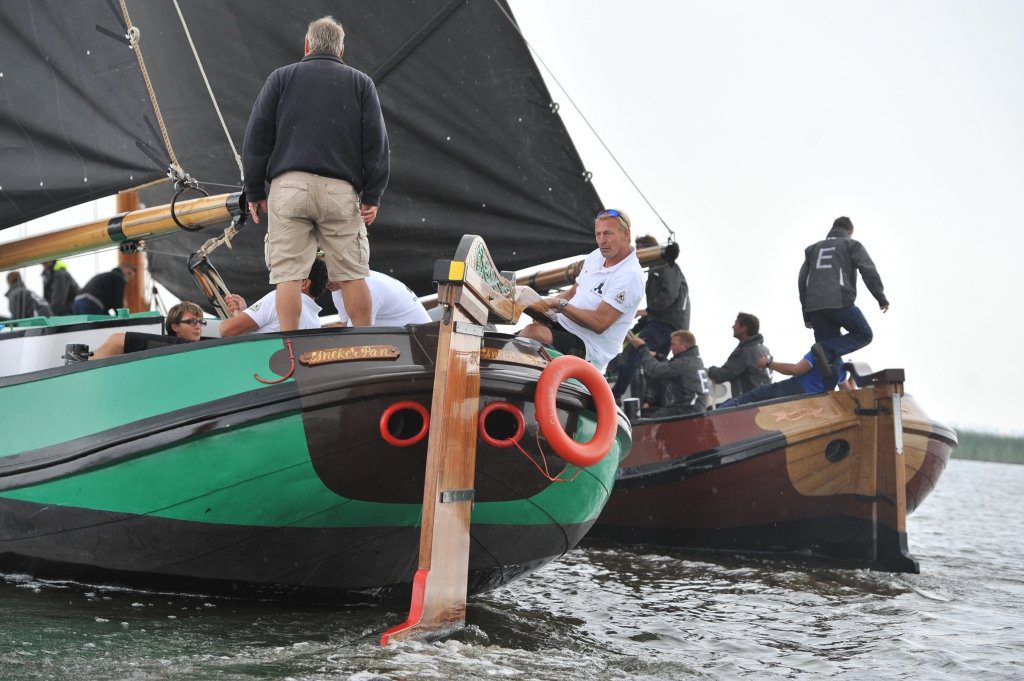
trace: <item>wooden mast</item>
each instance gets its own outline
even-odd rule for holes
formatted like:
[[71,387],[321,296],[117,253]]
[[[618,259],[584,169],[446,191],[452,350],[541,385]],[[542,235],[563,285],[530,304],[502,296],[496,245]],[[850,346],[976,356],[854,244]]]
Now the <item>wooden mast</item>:
[[483,325],[489,321],[515,323],[517,316],[514,303],[515,291],[512,282],[498,273],[481,237],[466,234],[461,241],[454,261],[437,261],[434,273],[443,310],[440,322],[426,466],[420,545],[409,616],[406,621],[382,634],[381,646],[397,640],[438,638],[452,632],[464,625],[466,607],[471,511],[475,496],[474,482],[480,383],[479,370]]
[[[135,269],[136,275],[125,284],[124,300],[125,306],[133,313],[147,311],[149,307],[149,302],[146,296],[146,287],[147,259],[145,253],[139,249],[129,253],[119,250],[118,261],[118,266],[129,265]],[[134,191],[126,191],[117,195],[116,202],[116,209],[118,213],[127,213],[137,210],[139,206],[138,194]]]
[[[172,216],[170,204],[136,210],[106,219],[97,220],[60,230],[6,243],[0,251],[0,271],[8,270],[118,245],[122,242],[153,238],[175,232],[179,227]],[[242,213],[241,193],[217,195],[179,202],[175,205],[174,214],[182,224],[196,229],[224,222]]]

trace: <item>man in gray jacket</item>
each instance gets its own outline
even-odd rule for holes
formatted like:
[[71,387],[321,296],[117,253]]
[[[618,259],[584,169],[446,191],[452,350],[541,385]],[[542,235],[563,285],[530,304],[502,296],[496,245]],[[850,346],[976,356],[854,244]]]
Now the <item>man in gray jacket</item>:
[[648,415],[655,418],[700,413],[705,412],[710,383],[693,334],[685,330],[676,330],[671,335],[670,345],[672,352],[672,358],[666,361],[659,361],[650,354],[643,338],[631,333],[627,335],[627,341],[640,353],[642,365],[646,374],[658,382],[662,390],[661,408]]
[[717,383],[731,382],[732,396],[737,397],[771,381],[768,371],[757,364],[761,357],[771,354],[763,343],[763,337],[759,332],[759,319],[750,313],[739,312],[733,326],[733,336],[740,341],[722,367],[712,367],[707,370],[710,378]]
[[[643,338],[649,348],[663,358],[668,355],[671,333],[676,330],[688,330],[690,318],[689,290],[685,276],[676,262],[678,248],[665,250],[666,262],[649,266],[645,290],[646,308],[637,312],[640,321],[633,327],[633,332]],[[612,391],[615,398],[619,399],[632,384],[641,363],[641,356],[631,348],[627,347],[619,357],[620,363]],[[654,236],[642,235],[635,240],[637,249],[659,246]]]
[[19,272],[12,271],[7,274],[7,282],[9,289],[6,294],[9,304],[11,319],[19,319],[40,316],[51,316],[52,312],[46,301],[26,287]]
[[[883,313],[889,309],[889,303],[884,293],[883,284],[874,264],[863,245],[851,238],[854,229],[851,220],[844,216],[836,219],[826,238],[806,248],[804,262],[800,270],[798,284],[805,325],[814,330],[816,345],[812,348],[823,375],[830,375],[829,367],[835,359],[867,346],[873,338],[873,332],[863,314],[855,304],[858,270]],[[843,328],[848,332],[841,335]]]

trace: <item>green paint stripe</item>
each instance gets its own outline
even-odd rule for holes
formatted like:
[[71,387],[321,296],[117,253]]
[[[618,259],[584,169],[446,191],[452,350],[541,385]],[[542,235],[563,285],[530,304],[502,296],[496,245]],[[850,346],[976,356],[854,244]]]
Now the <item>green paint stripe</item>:
[[[270,527],[313,527],[417,526],[420,522],[421,504],[400,504],[359,501],[339,496],[323,485],[311,464],[300,415],[296,414],[211,434],[130,461],[44,483],[1,493],[2,497],[37,503],[161,517],[195,522]],[[621,453],[621,441],[617,441],[616,450],[571,482],[553,484],[530,499],[505,502],[477,503],[471,521],[482,524],[571,524],[593,520],[607,501]],[[589,439],[594,424],[588,423],[577,437]],[[575,469],[568,467],[565,477],[570,477]]]
[[266,377],[268,358],[283,347],[281,339],[266,339],[226,345],[199,346],[192,350],[59,375],[3,388],[0,412],[8,423],[20,425],[6,430],[0,443],[0,457],[58,444],[163,414],[266,387],[253,378],[254,371]]

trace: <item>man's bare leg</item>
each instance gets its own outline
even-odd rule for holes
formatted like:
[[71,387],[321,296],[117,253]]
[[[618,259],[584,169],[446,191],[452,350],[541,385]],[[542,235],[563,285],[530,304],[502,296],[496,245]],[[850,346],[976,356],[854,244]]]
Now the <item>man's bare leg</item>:
[[338,281],[344,302],[344,306],[353,327],[371,325],[372,305],[372,297],[365,279],[356,279],[358,280]]
[[125,332],[119,332],[111,335],[92,355],[89,359],[94,360],[124,354]]
[[279,282],[276,287],[276,307],[281,331],[293,331],[298,329],[301,310],[301,281],[293,281]]
[[537,340],[548,345],[553,344],[553,336],[550,327],[539,323],[531,323],[519,331],[518,336]]

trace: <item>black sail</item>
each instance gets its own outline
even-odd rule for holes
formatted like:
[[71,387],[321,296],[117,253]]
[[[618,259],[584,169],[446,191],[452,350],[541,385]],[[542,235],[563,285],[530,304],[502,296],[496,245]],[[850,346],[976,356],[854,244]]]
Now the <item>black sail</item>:
[[0,5],[0,230],[160,178],[166,173],[168,158],[136,58],[127,40],[124,22],[117,4],[104,0],[76,0],[72,2],[39,2],[31,0],[4,0]]
[[[239,151],[252,104],[271,70],[299,59],[308,22],[329,13],[346,26],[346,63],[369,74],[377,83],[390,140],[392,171],[378,219],[370,228],[371,268],[393,274],[421,294],[430,292],[433,261],[451,257],[463,233],[483,234],[501,268],[515,269],[589,251],[593,246],[592,221],[600,202],[506,4],[489,0],[420,0],[376,3],[327,1],[193,0],[179,4],[232,140]],[[2,2],[0,94],[4,157],[0,164],[2,227],[163,176],[167,163],[136,59],[124,39],[117,0],[60,1]],[[128,0],[127,6],[178,162],[211,193],[237,191],[241,174],[201,76],[174,3],[163,0]],[[229,249],[221,247],[211,257],[230,288],[252,301],[270,289],[263,257],[265,223],[247,224]],[[186,258],[212,234],[181,233],[147,244],[152,275],[179,297],[193,300],[201,296],[186,267]],[[166,182],[142,193],[145,205],[169,203],[173,192]]]
[[[593,247],[592,218],[600,203],[533,60],[505,5],[488,0],[396,2],[278,2],[271,0],[179,3],[232,137],[239,152],[252,104],[269,72],[301,58],[305,29],[311,20],[330,13],[346,27],[346,63],[371,75],[378,87],[390,140],[392,171],[378,219],[369,229],[372,268],[393,274],[421,294],[430,292],[433,261],[451,257],[463,233],[483,234],[501,267],[515,269],[585,252]],[[131,5],[132,20],[143,29],[142,49],[168,123],[174,148],[185,169],[213,191],[239,185],[239,171],[188,47],[181,24],[171,3],[150,1]],[[251,301],[270,289],[263,257],[265,223],[247,225],[231,250],[220,249],[211,257],[230,287]],[[149,261],[156,278],[181,297],[195,297],[195,287],[184,267],[184,258],[209,236],[182,234],[153,245]],[[147,198],[150,204],[166,199],[158,189]]]

